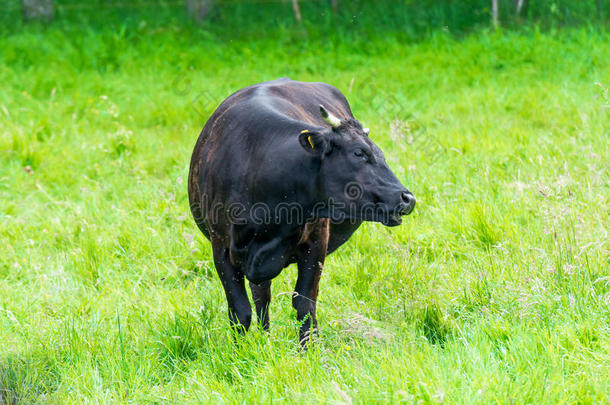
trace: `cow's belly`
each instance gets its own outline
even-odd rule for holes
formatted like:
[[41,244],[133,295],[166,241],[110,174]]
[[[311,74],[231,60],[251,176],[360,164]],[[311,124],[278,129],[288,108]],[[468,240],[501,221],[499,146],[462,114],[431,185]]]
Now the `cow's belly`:
[[[261,233],[274,236],[266,238],[261,237],[260,229],[254,229],[248,226],[235,226],[231,227],[231,236],[230,251],[232,264],[242,270],[248,280],[258,283],[272,279],[279,275],[284,268],[296,261],[297,246],[302,243],[303,231],[298,232],[294,229],[276,229],[271,232]],[[363,221],[352,222],[346,221],[341,223],[331,223],[330,228],[327,254],[331,253],[347,241]]]
[[232,264],[243,272],[248,280],[257,283],[273,279],[286,267],[294,261],[295,248],[298,241],[298,232],[280,228],[270,230],[248,225],[232,225],[230,233],[230,255]]

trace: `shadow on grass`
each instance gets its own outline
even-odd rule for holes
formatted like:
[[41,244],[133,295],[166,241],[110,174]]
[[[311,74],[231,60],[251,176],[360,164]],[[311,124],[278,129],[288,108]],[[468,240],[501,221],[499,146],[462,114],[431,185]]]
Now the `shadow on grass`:
[[210,338],[209,331],[211,322],[213,315],[210,311],[204,308],[198,314],[186,313],[180,314],[176,313],[170,318],[163,320],[159,329],[155,331],[157,346],[157,354],[164,365],[171,370],[181,369],[186,364],[197,359],[199,353],[206,350],[210,345]]
[[47,395],[55,391],[58,387],[60,378],[57,373],[55,363],[44,357],[36,359],[32,358],[24,359],[17,356],[10,356],[0,361],[0,404],[11,404],[34,403],[39,401],[41,396]]
[[434,304],[414,309],[412,316],[415,322],[416,326],[427,340],[432,344],[444,347],[446,342],[453,334],[453,326],[449,317],[445,314],[441,308]]

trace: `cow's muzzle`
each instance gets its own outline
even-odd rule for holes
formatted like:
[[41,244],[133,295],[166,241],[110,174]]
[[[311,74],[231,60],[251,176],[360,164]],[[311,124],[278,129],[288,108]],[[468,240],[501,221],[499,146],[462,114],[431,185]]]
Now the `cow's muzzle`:
[[393,227],[402,224],[402,216],[410,214],[414,209],[416,200],[412,193],[408,191],[402,191],[400,195],[400,202],[396,208],[389,213],[389,215],[385,216],[381,221],[384,225]]
[[412,193],[408,191],[403,191],[401,194],[401,202],[398,211],[399,215],[409,215],[414,209],[416,203],[416,199]]

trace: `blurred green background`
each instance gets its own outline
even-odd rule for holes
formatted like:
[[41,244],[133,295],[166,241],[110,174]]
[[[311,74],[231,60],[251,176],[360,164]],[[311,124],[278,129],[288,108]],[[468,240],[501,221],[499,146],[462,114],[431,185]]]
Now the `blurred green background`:
[[[400,1],[382,0],[375,1],[357,0],[347,1],[336,0],[337,7],[333,8],[333,0],[297,0],[301,16],[309,34],[314,36],[329,35],[341,30],[348,36],[389,34],[398,36],[402,39],[420,38],[440,29],[450,30],[454,35],[462,35],[489,26],[492,16],[493,0],[404,0]],[[293,32],[295,19],[291,0],[177,0],[173,1],[151,0],[97,0],[82,2],[71,0],[47,0],[54,5],[55,23],[66,24],[85,23],[92,28],[140,24],[142,19],[148,18],[160,24],[184,24],[189,20],[186,3],[207,5],[208,13],[200,20],[206,30],[234,39],[254,34],[258,37],[275,37],[277,27]],[[580,25],[606,25],[610,6],[603,0],[498,0],[498,21],[505,27],[516,27],[530,24],[556,28]],[[3,0],[1,21],[4,29],[18,29],[22,26],[23,2],[46,3],[46,0]]]

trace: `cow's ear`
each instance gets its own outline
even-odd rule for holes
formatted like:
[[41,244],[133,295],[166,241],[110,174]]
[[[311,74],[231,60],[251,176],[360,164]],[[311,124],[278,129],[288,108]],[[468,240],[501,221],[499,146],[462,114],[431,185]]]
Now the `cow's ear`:
[[299,142],[304,149],[309,152],[313,154],[319,155],[323,155],[327,149],[329,144],[328,135],[320,132],[307,130],[303,130],[299,135]]

